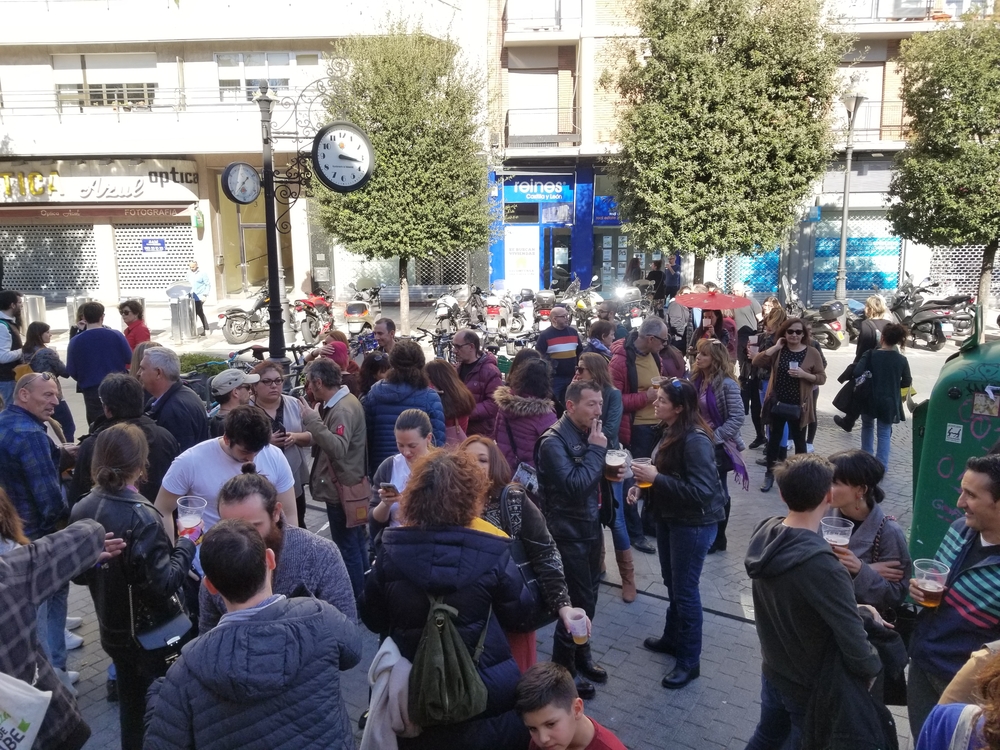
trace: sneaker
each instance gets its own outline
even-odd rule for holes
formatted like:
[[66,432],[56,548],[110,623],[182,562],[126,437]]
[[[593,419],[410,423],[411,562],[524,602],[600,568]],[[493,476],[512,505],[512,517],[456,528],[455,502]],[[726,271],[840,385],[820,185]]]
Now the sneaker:
[[64,631],[65,641],[65,646],[67,650],[73,650],[79,648],[84,644],[84,640],[82,637],[70,632],[68,630]]
[[813,444],[809,443],[806,443],[806,453],[814,453],[814,448]]
[[83,618],[79,617],[67,617],[65,625],[65,628],[70,631],[75,630],[82,626],[83,622]]
[[74,686],[78,681],[80,677],[80,673],[77,671],[70,671],[54,668],[54,671],[56,675],[72,696],[77,697],[77,692]]

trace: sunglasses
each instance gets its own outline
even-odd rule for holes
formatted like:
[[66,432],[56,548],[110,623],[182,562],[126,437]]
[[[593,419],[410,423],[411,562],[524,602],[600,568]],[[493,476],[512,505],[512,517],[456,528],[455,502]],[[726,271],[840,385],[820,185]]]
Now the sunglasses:
[[805,330],[801,329],[790,329],[786,331],[786,335],[790,334],[791,335],[803,335]]
[[46,381],[54,381],[55,377],[46,371],[41,373],[34,373],[30,380],[28,380],[20,387],[24,388],[29,386],[33,383],[39,379]]

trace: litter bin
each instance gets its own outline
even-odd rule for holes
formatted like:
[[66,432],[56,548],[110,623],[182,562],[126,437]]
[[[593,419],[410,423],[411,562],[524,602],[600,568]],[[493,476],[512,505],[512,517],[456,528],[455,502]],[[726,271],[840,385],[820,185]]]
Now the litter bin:
[[46,322],[46,305],[44,297],[39,295],[22,295],[22,318],[25,331],[32,322]]
[[72,336],[76,328],[77,318],[77,312],[82,305],[88,302],[95,302],[99,300],[88,296],[67,296],[66,301],[68,328]]
[[973,332],[960,351],[945,363],[928,401],[920,404],[913,415],[914,443],[913,478],[914,496],[910,548],[913,558],[933,558],[950,524],[964,515],[957,507],[961,479],[968,457],[985,455],[997,440],[1000,422],[1000,341],[978,345],[977,340],[983,322],[981,311],[977,316]]
[[195,319],[195,308],[194,299],[185,293],[184,295],[173,297],[169,300],[171,321],[171,337],[174,343],[179,344],[185,341],[193,340],[196,336]]

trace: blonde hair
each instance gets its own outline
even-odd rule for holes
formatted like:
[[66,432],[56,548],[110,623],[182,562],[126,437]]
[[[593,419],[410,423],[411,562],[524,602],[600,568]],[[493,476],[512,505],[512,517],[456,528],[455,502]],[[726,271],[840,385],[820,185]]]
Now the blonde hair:
[[693,377],[701,376],[705,383],[711,384],[713,388],[720,388],[726,378],[737,380],[733,364],[730,358],[726,345],[719,339],[700,339],[696,345],[697,354],[704,354],[710,358],[710,362],[708,368],[704,370],[698,370]]
[[865,303],[865,315],[867,319],[874,320],[883,319],[887,312],[887,310],[884,299],[879,295],[873,295],[868,297]]
[[765,328],[768,332],[776,332],[784,323],[788,317],[784,309],[780,306],[773,307],[764,320]]

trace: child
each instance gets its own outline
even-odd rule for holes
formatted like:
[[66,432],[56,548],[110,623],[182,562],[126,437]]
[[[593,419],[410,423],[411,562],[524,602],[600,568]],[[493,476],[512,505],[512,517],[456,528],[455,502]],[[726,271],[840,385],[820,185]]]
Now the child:
[[528,669],[519,681],[516,690],[516,710],[531,733],[530,750],[627,750],[614,734],[583,714],[583,701],[578,695],[573,678],[565,668],[552,662],[540,662]]

